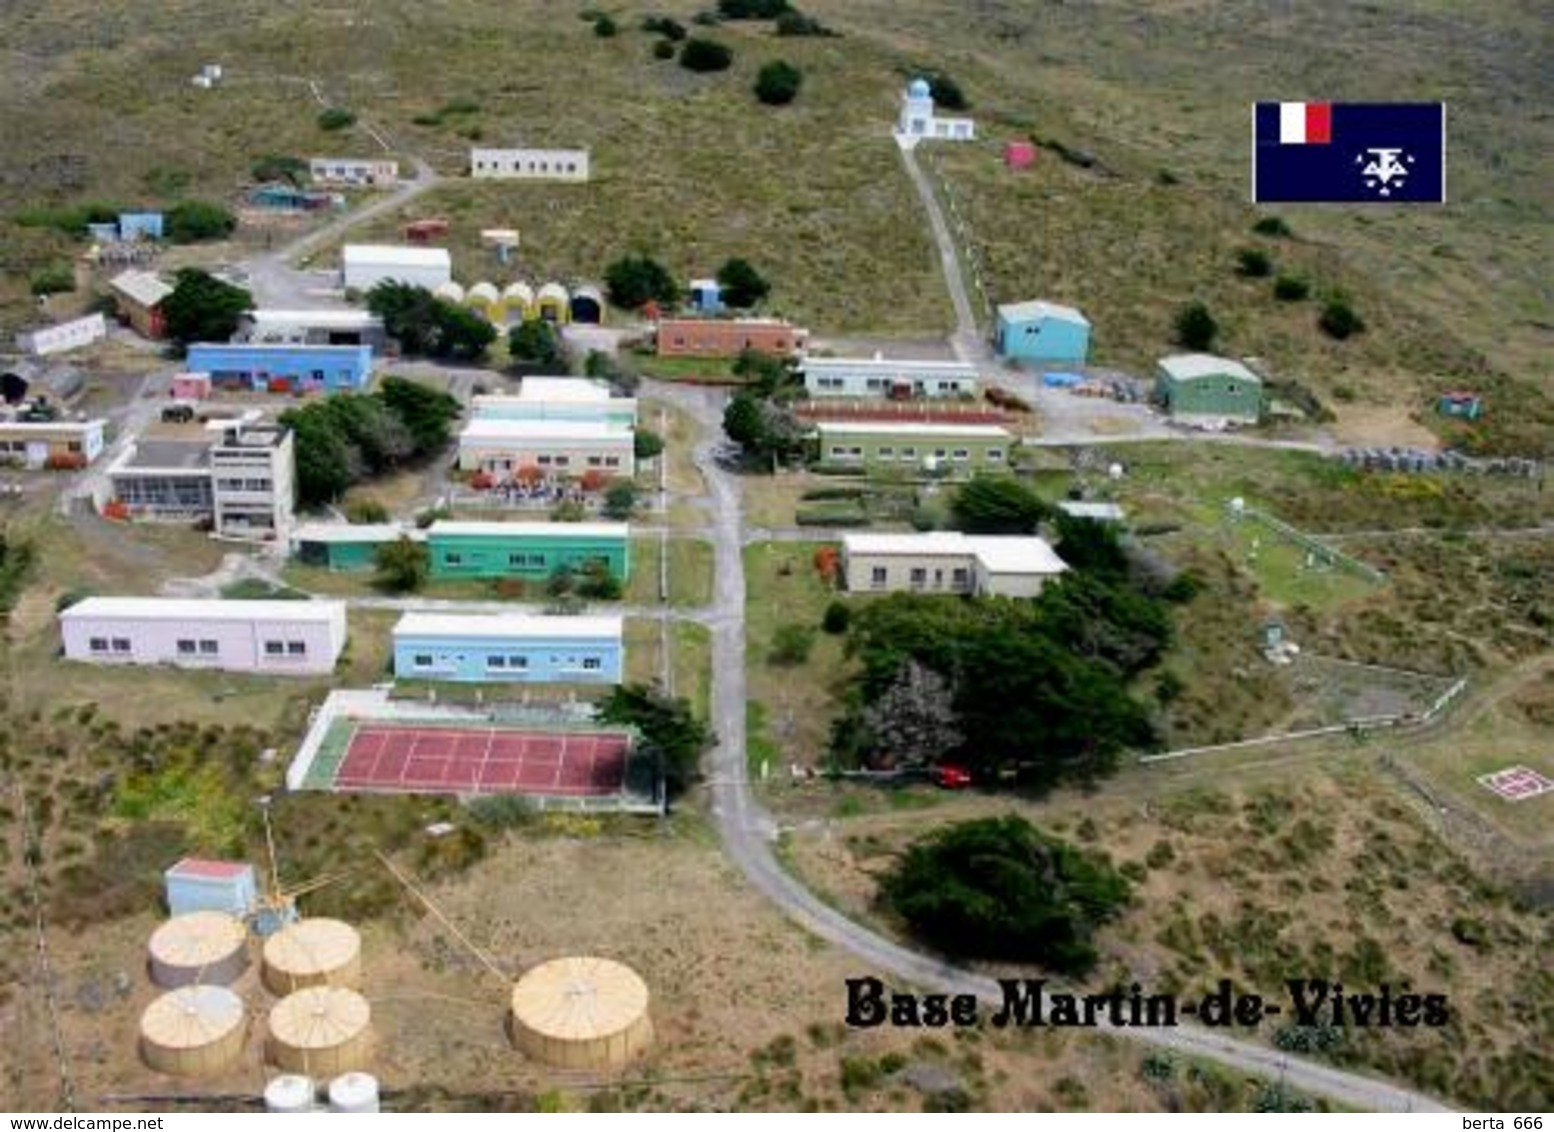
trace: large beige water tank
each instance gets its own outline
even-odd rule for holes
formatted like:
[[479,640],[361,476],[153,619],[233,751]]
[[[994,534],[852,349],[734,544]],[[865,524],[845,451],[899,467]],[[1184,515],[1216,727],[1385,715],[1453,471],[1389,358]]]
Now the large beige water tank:
[[323,985],[355,988],[360,985],[361,965],[361,945],[359,933],[347,923],[327,918],[311,918],[291,923],[266,939],[263,951],[263,980],[267,988],[277,995],[284,995],[306,987]]
[[510,1026],[513,1043],[526,1054],[555,1067],[601,1070],[622,1068],[650,1044],[654,1033],[648,1011],[649,993],[643,980],[629,967],[603,957],[563,957],[539,965],[522,976],[512,991]]
[[197,911],[173,917],[158,927],[151,936],[148,947],[148,972],[153,982],[162,987],[175,988],[197,983],[227,985],[234,981],[248,965],[247,931],[242,922],[230,914],[214,911]]
[[355,991],[340,987],[314,985],[291,994],[274,1004],[269,1017],[268,1057],[278,1067],[294,1072],[317,1076],[332,1076],[363,1068],[367,1060],[370,1042],[370,1008],[366,999]]
[[241,998],[225,986],[193,985],[172,990],[155,999],[142,1014],[140,1029],[140,1055],[150,1068],[173,1076],[190,1077],[216,1075],[234,1066],[242,1051],[246,1029],[246,1012]]

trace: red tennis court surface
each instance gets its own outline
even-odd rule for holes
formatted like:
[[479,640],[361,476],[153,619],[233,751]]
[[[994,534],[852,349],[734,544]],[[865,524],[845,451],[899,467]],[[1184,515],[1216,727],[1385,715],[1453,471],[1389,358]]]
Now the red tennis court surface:
[[629,742],[628,735],[590,732],[540,732],[487,728],[414,728],[365,723],[354,731],[335,776],[335,788],[364,791],[443,793],[514,793],[559,796],[595,796],[619,793],[623,787]]
[[1515,766],[1490,774],[1480,776],[1476,781],[1501,797],[1511,801],[1519,801],[1548,792],[1554,791],[1554,782],[1533,769],[1523,766]]

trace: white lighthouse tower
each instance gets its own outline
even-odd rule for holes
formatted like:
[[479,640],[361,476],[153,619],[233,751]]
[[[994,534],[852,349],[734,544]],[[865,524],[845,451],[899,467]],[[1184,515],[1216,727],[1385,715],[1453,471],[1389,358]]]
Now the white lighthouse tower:
[[904,90],[896,132],[898,141],[904,146],[912,146],[922,140],[940,140],[969,141],[975,138],[975,122],[968,118],[945,118],[937,116],[930,85],[926,79],[920,77],[912,80]]

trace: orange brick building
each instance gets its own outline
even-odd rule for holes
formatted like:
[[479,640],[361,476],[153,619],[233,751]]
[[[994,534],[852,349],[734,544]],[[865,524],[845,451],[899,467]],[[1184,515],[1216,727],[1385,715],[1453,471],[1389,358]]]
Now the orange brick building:
[[775,356],[785,356],[802,350],[807,342],[808,331],[778,319],[698,319],[663,319],[659,321],[656,336],[656,353],[661,357],[734,358],[747,349]]

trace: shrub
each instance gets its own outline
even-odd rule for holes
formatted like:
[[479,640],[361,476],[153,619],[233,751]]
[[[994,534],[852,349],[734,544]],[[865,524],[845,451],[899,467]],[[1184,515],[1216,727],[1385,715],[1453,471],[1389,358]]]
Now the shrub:
[[677,42],[686,38],[687,32],[683,24],[670,17],[650,15],[643,19],[642,28],[645,32],[662,35],[665,39]]
[[316,120],[320,129],[332,132],[350,128],[356,121],[356,115],[351,111],[342,107],[330,107],[319,113]]
[[838,33],[824,26],[820,20],[806,15],[796,10],[789,10],[778,16],[775,23],[775,29],[778,36],[787,37],[836,37]]
[[673,43],[667,40],[660,40],[654,43],[652,51],[654,58],[662,60],[669,60],[674,58],[676,54],[676,48]]
[[35,296],[42,296],[59,293],[68,293],[74,290],[74,276],[70,264],[62,262],[54,262],[33,273],[30,279],[30,291]]
[[703,38],[689,38],[680,52],[680,66],[698,73],[722,72],[733,65],[733,51],[728,47],[718,42]]
[[1340,297],[1336,297],[1329,300],[1324,306],[1318,321],[1319,327],[1332,338],[1342,340],[1365,329],[1363,321],[1346,300]]
[[716,276],[724,300],[730,307],[743,308],[754,306],[769,294],[770,284],[745,258],[731,257],[719,269]]
[[801,664],[807,660],[815,639],[814,631],[810,627],[794,623],[780,625],[773,634],[772,647],[768,659],[772,665],[789,666]]
[[593,20],[594,35],[601,38],[610,38],[615,36],[619,30],[613,18],[606,14],[600,14]]
[[609,485],[605,492],[602,511],[605,516],[614,520],[625,520],[633,513],[636,503],[636,488],[629,480],[619,480]]
[[758,100],[764,104],[774,106],[788,105],[796,98],[803,83],[803,73],[796,67],[783,60],[774,60],[764,65],[759,72],[753,89]]
[[509,330],[508,339],[509,355],[517,362],[544,368],[556,367],[561,361],[563,356],[562,345],[552,323],[541,319],[520,322]]
[[304,160],[290,155],[266,154],[254,160],[249,170],[254,180],[260,182],[273,182],[284,181],[297,186],[304,184],[309,178],[309,163]]
[[773,20],[791,9],[787,0],[718,0],[718,13],[722,18],[730,20]]
[[1196,300],[1180,309],[1175,320],[1176,341],[1183,347],[1193,350],[1207,350],[1211,348],[1219,331],[1219,326],[1204,303]]
[[606,268],[604,276],[610,302],[621,309],[636,310],[651,301],[673,304],[679,298],[679,289],[673,277],[663,265],[646,255],[627,255],[613,262]]
[[1275,216],[1267,216],[1261,218],[1254,223],[1252,230],[1258,234],[1272,237],[1287,238],[1291,237],[1293,233],[1290,227],[1282,218]]
[[235,230],[237,223],[236,215],[223,204],[204,201],[190,200],[180,202],[167,209],[164,216],[164,230],[166,238],[172,243],[183,244],[226,238]]
[[652,459],[658,456],[664,451],[665,443],[661,435],[651,430],[639,427],[634,434],[634,455],[637,460],[645,460]]
[[939,108],[955,111],[963,111],[969,109],[970,104],[956,81],[945,73],[938,72],[928,75],[930,91],[934,101]]
[[1310,290],[1310,284],[1303,278],[1282,274],[1274,281],[1273,294],[1277,300],[1287,302],[1301,301],[1308,297]]
[[562,502],[552,509],[550,517],[553,522],[583,522],[587,516],[587,512],[582,502],[570,499]]
[[394,593],[405,593],[417,591],[424,585],[430,571],[426,546],[403,537],[396,541],[382,545],[376,553],[374,560],[376,571],[374,583],[378,588]]
[[350,502],[345,509],[347,521],[353,524],[380,524],[388,522],[390,517],[387,507],[376,499],[366,498]]
[[1257,248],[1243,248],[1237,252],[1237,273],[1245,277],[1259,278],[1268,276],[1272,270],[1272,261],[1268,254]]
[[57,598],[54,604],[55,613],[61,613],[88,597],[92,596],[92,591],[85,588],[77,587],[66,591]]
[[826,607],[822,621],[822,629],[827,633],[833,635],[840,635],[847,632],[851,619],[851,607],[842,601],[837,600],[832,602]]

